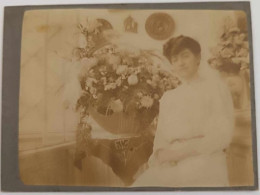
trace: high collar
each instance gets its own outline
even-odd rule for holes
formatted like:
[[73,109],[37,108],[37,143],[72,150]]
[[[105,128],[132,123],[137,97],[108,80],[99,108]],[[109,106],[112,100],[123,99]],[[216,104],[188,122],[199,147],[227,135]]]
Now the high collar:
[[200,81],[201,81],[202,78],[200,74],[197,72],[193,77],[188,80],[183,79],[185,80],[181,80],[182,84],[185,85],[192,85]]

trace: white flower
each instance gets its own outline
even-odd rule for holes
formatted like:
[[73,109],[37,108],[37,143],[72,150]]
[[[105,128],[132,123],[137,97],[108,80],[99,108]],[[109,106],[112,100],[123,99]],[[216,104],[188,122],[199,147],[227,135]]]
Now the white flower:
[[90,88],[90,90],[89,90],[91,94],[96,94],[96,91],[98,91],[94,88]]
[[109,90],[114,89],[118,86],[117,85],[116,83],[109,83],[105,85],[104,89],[105,91]]
[[235,57],[231,58],[232,62],[236,64],[239,64],[241,62],[241,58],[239,57]]
[[116,70],[116,74],[121,75],[121,74],[125,74],[126,73],[128,68],[127,65],[119,65]]
[[244,48],[241,48],[236,54],[237,56],[244,57],[248,55],[248,50]]
[[111,65],[115,64],[119,64],[121,62],[121,58],[118,56],[113,54],[110,54],[106,55],[106,60],[108,64],[113,64]]
[[238,45],[242,45],[246,37],[247,36],[243,33],[242,32],[239,36],[238,34],[234,36],[234,43]]
[[99,69],[99,72],[104,73],[108,72],[107,71],[107,67],[103,65],[103,67],[102,65]]
[[153,75],[152,78],[153,83],[159,82],[161,80],[159,75],[157,74],[155,75]]
[[89,58],[82,58],[80,61],[81,66],[82,64],[82,69],[84,70],[88,70],[87,71],[98,64],[98,62],[97,58],[93,57]]
[[127,90],[128,88],[129,87],[125,85],[124,87],[123,85],[123,90]]
[[245,63],[242,63],[241,66],[240,70],[245,70],[249,68],[249,64]]
[[127,56],[126,55],[123,59],[122,57],[122,63],[128,65],[132,65],[133,63],[133,59],[131,57]]
[[138,67],[134,69],[134,73],[137,74],[141,72],[141,67]]
[[221,51],[221,56],[224,58],[228,58],[232,56],[233,54],[234,56],[234,53],[232,49],[233,48],[226,48]]
[[143,93],[142,92],[138,92],[137,95],[140,99],[143,95]]
[[249,55],[245,56],[247,57],[242,57],[241,60],[242,63],[249,64],[250,62]]
[[86,86],[88,87],[92,87],[93,83],[97,83],[97,80],[94,78],[87,78],[86,81]]
[[104,86],[107,82],[106,77],[102,77],[101,80]]
[[240,32],[239,28],[237,27],[233,27],[229,29],[229,33],[236,33]]
[[123,104],[121,100],[120,99],[116,99],[118,100],[115,100],[110,103],[110,107],[113,111],[114,112],[121,112],[123,109]]
[[152,85],[152,81],[149,79],[145,82],[147,82],[147,84]]
[[122,82],[121,78],[119,78],[116,80],[116,84],[117,86],[121,86]]
[[133,74],[129,76],[128,79],[128,84],[131,85],[136,85],[138,82],[138,78],[136,74]]
[[143,96],[140,101],[141,107],[149,108],[153,105],[154,101],[153,98],[152,98],[149,96]]
[[158,94],[154,94],[154,99],[158,100],[160,98]]

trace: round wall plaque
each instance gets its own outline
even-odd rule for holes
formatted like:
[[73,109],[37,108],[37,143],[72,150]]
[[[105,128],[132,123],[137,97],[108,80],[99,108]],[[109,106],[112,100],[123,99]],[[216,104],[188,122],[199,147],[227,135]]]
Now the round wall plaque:
[[173,19],[169,14],[165,13],[154,13],[147,18],[145,25],[146,32],[148,33],[151,38],[158,40],[164,40],[168,38],[173,34],[175,27],[175,23]]

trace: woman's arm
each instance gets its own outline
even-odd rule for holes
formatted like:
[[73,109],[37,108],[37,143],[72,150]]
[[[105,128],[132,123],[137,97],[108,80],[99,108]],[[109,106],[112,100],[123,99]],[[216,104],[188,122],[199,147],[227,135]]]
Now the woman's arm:
[[[175,150],[171,148],[162,148],[157,150],[156,154],[155,154],[160,165],[161,164],[170,161],[179,161],[187,158],[188,157],[194,156],[199,154],[196,150],[192,150],[182,151]],[[190,140],[194,139],[198,139],[198,141],[201,141],[199,140],[205,136],[202,135],[198,135],[200,136],[196,136],[189,138],[177,139],[172,141],[171,144],[178,143],[176,142],[182,143],[187,142]]]
[[[199,91],[202,95],[200,104],[204,106],[200,107],[196,106],[192,109],[195,102],[186,101],[186,104],[177,103],[173,106],[171,111],[165,112],[162,108],[162,118],[157,130],[161,132],[167,132],[164,136],[158,136],[157,143],[163,142],[162,137],[166,140],[169,140],[167,145],[163,145],[157,144],[158,146],[154,152],[159,162],[163,162],[171,160],[174,161],[178,161],[194,155],[203,154],[209,154],[216,151],[220,151],[229,146],[233,135],[234,123],[233,103],[229,92],[227,88],[219,83],[210,84],[209,88],[204,90],[208,97],[205,100],[203,95],[204,91]],[[203,115],[202,119],[195,117],[197,116]],[[167,109],[167,103],[162,107]],[[170,120],[167,114],[170,114]],[[171,131],[175,131],[172,133],[167,133]],[[166,122],[164,118],[168,118]],[[193,133],[197,131],[197,135]],[[195,114],[193,119],[193,114]]]
[[212,102],[210,112],[207,119],[206,117],[202,122],[201,128],[204,128],[204,131],[200,131],[204,134],[188,138],[183,137],[183,138],[173,140],[165,149],[158,150],[158,160],[161,162],[170,161],[168,160],[178,161],[194,155],[201,154],[208,154],[212,153],[216,151],[220,151],[228,147],[231,142],[233,136],[234,122],[234,117],[232,103],[227,97],[221,100],[228,104],[221,104],[218,99]]

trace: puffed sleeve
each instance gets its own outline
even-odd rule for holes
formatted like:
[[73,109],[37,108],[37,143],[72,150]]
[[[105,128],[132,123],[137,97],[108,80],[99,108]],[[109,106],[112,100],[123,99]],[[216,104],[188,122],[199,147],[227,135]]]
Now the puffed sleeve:
[[187,114],[190,108],[189,104],[186,104],[186,100],[183,101],[184,96],[186,96],[183,91],[181,87],[171,91],[166,92],[160,101],[160,107],[156,132],[154,142],[153,152],[161,148],[168,148],[168,147],[172,140],[180,138],[187,138],[191,136],[195,126],[187,122],[188,118]]
[[171,102],[168,100],[170,100],[169,96],[169,92],[166,92],[160,100],[160,105],[158,118],[156,131],[153,146],[153,152],[155,153],[157,150],[166,146],[169,144],[167,140],[164,135],[163,131],[169,131],[169,127],[167,124],[167,119],[169,112],[169,107]]
[[203,100],[207,108],[207,114],[205,119],[201,120],[199,127],[204,130],[196,136],[190,136],[190,138],[173,140],[169,147],[171,149],[189,153],[189,152],[193,151],[200,154],[207,154],[227,148],[229,145],[233,136],[234,122],[233,108],[233,104],[230,93],[228,89],[224,84],[220,83],[210,85],[212,86],[205,91],[205,93],[209,93],[207,100]]
[[148,161],[149,167],[156,165],[158,163],[156,159],[157,157],[157,153],[159,149],[167,147],[169,144],[168,140],[167,140],[163,131],[169,131],[169,127],[167,124],[167,118],[169,110],[170,99],[169,98],[169,92],[166,92],[162,97],[160,100],[160,105],[158,118],[156,132],[155,131],[155,136],[153,144],[153,152]]

